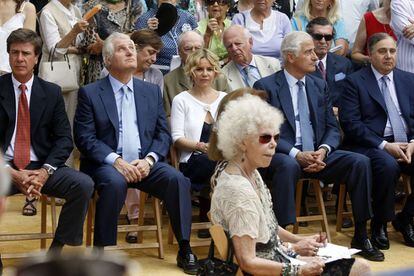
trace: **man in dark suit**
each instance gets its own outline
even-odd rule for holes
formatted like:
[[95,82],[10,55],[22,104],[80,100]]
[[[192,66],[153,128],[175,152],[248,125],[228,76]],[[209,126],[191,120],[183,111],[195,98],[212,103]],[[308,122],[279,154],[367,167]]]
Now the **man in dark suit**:
[[69,156],[73,148],[70,125],[66,114],[60,87],[56,85],[45,81],[33,75],[33,69],[38,60],[42,45],[41,38],[33,31],[26,29],[18,29],[10,34],[7,40],[7,47],[12,73],[0,76],[0,143],[12,180],[11,194],[20,192],[26,195],[40,196],[42,194],[63,198],[66,200],[61,212],[57,229],[50,249],[59,252],[64,245],[82,245],[82,240],[84,219],[86,214],[89,200],[93,192],[93,182],[90,177],[65,166],[65,162]]
[[104,61],[109,73],[108,77],[79,89],[78,107],[76,112],[74,124],[75,142],[81,153],[81,170],[92,176],[99,195],[96,208],[94,236],[94,245],[100,247],[115,245],[117,240],[117,219],[124,203],[128,186],[142,190],[164,201],[171,221],[172,227],[179,244],[179,252],[177,258],[177,265],[183,268],[186,273],[195,274],[198,268],[196,257],[192,252],[189,243],[191,227],[191,220],[192,210],[191,206],[190,181],[178,171],[163,162],[169,150],[171,139],[168,129],[164,111],[162,97],[158,86],[133,78],[133,73],[136,67],[136,51],[133,43],[129,36],[118,33],[114,33],[105,40],[103,50]]
[[372,241],[380,249],[389,249],[389,242],[387,232],[387,222],[394,220],[393,224],[397,231],[401,232],[407,245],[414,247],[414,232],[411,222],[414,215],[414,194],[410,195],[402,211],[395,218],[394,209],[394,191],[401,172],[408,174],[412,176],[414,171],[412,160],[414,149],[414,99],[412,93],[414,85],[414,74],[395,69],[397,48],[395,42],[388,34],[379,33],[372,36],[368,41],[369,54],[371,61],[371,66],[362,69],[347,78],[340,105],[340,121],[345,135],[344,146],[351,150],[365,155],[370,158],[373,175],[373,208],[374,216],[371,222]]
[[345,77],[352,73],[353,69],[351,61],[344,57],[329,52],[335,33],[333,26],[325,17],[317,17],[309,22],[305,30],[312,36],[315,47],[315,52],[318,58],[315,71],[311,73],[313,75],[323,79],[327,82],[329,92],[334,110],[335,115],[337,115],[338,105],[339,107],[340,90],[341,92]]
[[295,222],[295,189],[297,181],[301,176],[319,179],[326,183],[336,183],[345,182],[351,198],[355,225],[355,231],[352,246],[361,249],[361,255],[370,260],[377,261],[384,261],[384,255],[380,251],[373,248],[367,236],[366,221],[371,218],[372,212],[370,203],[371,195],[371,175],[369,159],[362,155],[337,149],[340,142],[340,137],[338,125],[333,113],[326,82],[308,74],[315,70],[315,63],[318,59],[314,51],[314,46],[311,36],[304,32],[292,32],[284,38],[281,47],[285,69],[256,82],[254,88],[267,91],[269,103],[283,112],[286,119],[281,128],[280,137],[273,160],[268,168],[262,172],[265,179],[271,180],[271,193],[276,216],[280,224],[284,226]]

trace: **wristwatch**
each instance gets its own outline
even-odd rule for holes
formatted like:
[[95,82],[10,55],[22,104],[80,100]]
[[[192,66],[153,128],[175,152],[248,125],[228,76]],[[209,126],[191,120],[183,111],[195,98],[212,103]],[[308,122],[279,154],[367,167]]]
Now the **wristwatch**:
[[41,167],[46,170],[47,174],[50,176],[54,174],[55,170],[53,167],[47,164],[45,164]]
[[153,157],[152,156],[149,156],[145,157],[145,159],[148,163],[151,170],[152,169],[154,165],[155,161]]

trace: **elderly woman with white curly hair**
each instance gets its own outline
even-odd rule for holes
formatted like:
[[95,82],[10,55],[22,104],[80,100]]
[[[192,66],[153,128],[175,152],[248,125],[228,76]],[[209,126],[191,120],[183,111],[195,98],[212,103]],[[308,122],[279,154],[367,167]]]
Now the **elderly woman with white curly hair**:
[[210,140],[209,157],[215,160],[224,159],[217,167],[212,179],[212,186],[213,190],[210,214],[212,223],[221,225],[231,238],[238,263],[243,271],[250,274],[269,275],[327,275],[339,269],[345,275],[359,275],[370,272],[366,260],[344,259],[325,265],[321,259],[314,257],[315,253],[308,250],[311,244],[319,247],[323,246],[324,240],[318,235],[304,237],[295,235],[278,226],[277,220],[273,212],[271,195],[256,168],[269,166],[275,151],[283,118],[282,114],[257,96],[257,91],[248,89],[239,89],[228,95],[222,101],[215,131]]

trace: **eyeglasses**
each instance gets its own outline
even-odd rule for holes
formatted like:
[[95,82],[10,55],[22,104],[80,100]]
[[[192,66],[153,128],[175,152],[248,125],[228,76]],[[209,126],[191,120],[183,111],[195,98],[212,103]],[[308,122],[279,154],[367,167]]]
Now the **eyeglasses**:
[[317,34],[313,33],[312,35],[311,33],[312,38],[319,41],[323,39],[324,37],[325,39],[325,41],[331,41],[333,39],[333,35],[329,34]]
[[219,5],[223,6],[228,5],[228,1],[226,0],[205,0],[205,3],[208,5],[214,5],[217,1],[218,5]]
[[273,136],[269,134],[264,134],[259,136],[259,143],[264,144],[269,144],[272,139],[273,138],[275,142],[277,142],[279,138],[279,134],[277,134]]

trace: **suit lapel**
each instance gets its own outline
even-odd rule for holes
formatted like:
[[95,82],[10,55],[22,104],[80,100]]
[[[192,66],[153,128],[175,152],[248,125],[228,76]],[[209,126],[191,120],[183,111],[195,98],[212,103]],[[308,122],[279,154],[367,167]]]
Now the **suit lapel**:
[[7,74],[9,75],[4,76],[4,80],[1,84],[2,88],[3,88],[0,94],[0,103],[3,107],[7,114],[9,119],[7,128],[6,139],[5,141],[7,145],[3,145],[5,148],[10,142],[13,134],[16,118],[16,103],[14,89],[12,84],[11,75],[12,74]]
[[45,100],[47,95],[46,93],[40,85],[38,78],[35,75],[33,82],[31,93],[30,102],[30,116],[31,134],[33,138],[33,136],[39,124],[42,117],[43,111],[45,109],[46,105],[46,101]]
[[295,118],[292,100],[288,83],[285,76],[284,75],[283,71],[280,71],[276,76],[276,83],[277,87],[276,87],[275,91],[280,91],[276,94],[279,96],[280,103],[286,117],[294,132],[296,132]]
[[181,67],[180,65],[178,75],[179,84],[184,88],[183,91],[191,89],[191,85],[189,77],[185,75],[184,69],[182,65]]
[[371,68],[367,68],[365,72],[365,74],[361,74],[362,79],[365,80],[362,82],[366,83],[366,86],[369,94],[375,101],[379,103],[385,112],[387,112],[387,111],[384,99],[382,94],[378,85],[378,83],[373,72]]
[[228,70],[228,77],[227,75],[228,83],[229,81],[231,87],[240,87],[240,86],[244,87],[245,85],[245,84],[238,69],[238,68],[233,61],[232,61]]
[[317,122],[318,122],[317,118],[318,108],[318,97],[319,91],[316,90],[314,82],[311,78],[307,77],[306,78],[306,84],[305,84],[308,103],[310,114],[310,118],[312,123],[313,129],[315,136],[315,140],[318,141],[318,137],[317,132],[318,127]]
[[108,116],[115,130],[117,142],[118,145],[119,139],[119,121],[115,96],[111,85],[108,77],[107,77],[101,81],[100,86],[100,96]]
[[409,107],[410,101],[406,99],[409,99],[409,95],[405,94],[411,89],[407,89],[404,85],[404,81],[400,76],[399,72],[395,70],[394,71],[393,76],[394,80],[395,90],[398,100],[399,105],[401,110],[401,112],[406,122],[410,121],[409,115],[410,117],[410,105]]
[[267,64],[261,61],[263,60],[255,56],[253,56],[256,65],[261,76],[262,77],[269,75],[273,73],[270,64]]
[[142,86],[139,82],[139,81],[134,79],[134,96],[136,112],[137,116],[138,128],[139,133],[141,142],[141,149],[142,147],[143,141],[143,137],[145,126],[145,115],[147,112],[147,107],[145,98],[145,93],[143,90]]

